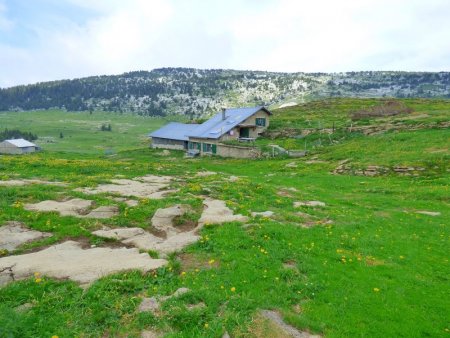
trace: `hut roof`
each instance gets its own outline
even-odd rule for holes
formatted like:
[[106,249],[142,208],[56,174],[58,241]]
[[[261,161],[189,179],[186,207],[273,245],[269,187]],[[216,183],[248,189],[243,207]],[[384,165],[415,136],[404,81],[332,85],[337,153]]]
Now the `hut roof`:
[[3,142],[7,142],[19,148],[32,147],[36,147],[36,145],[35,144],[28,141],[22,138],[23,139],[14,139],[6,140]]

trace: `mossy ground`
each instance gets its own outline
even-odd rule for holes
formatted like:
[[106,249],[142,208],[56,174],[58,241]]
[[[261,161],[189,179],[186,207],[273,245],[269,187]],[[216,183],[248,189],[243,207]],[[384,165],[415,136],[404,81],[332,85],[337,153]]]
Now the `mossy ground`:
[[[330,174],[341,159],[350,158],[359,165],[414,165],[428,163],[431,167],[448,168],[448,129],[427,129],[346,138],[337,143],[316,148],[312,154],[324,162],[308,163],[309,158],[295,159],[282,158],[249,160],[211,158],[185,159],[179,151],[163,157],[160,150],[138,148],[133,134],[122,135],[121,152],[111,155],[98,152],[70,152],[70,143],[50,150],[26,156],[0,156],[0,177],[4,180],[15,178],[38,178],[68,182],[68,187],[33,185],[18,187],[0,187],[0,224],[9,220],[21,221],[34,229],[52,232],[55,236],[21,247],[18,251],[2,254],[20,254],[70,238],[98,245],[110,245],[104,240],[90,234],[102,225],[149,228],[149,220],[156,209],[177,203],[190,204],[194,210],[189,219],[200,217],[201,195],[222,199],[237,213],[249,215],[251,211],[274,210],[275,218],[252,218],[246,228],[239,223],[206,226],[202,232],[202,240],[186,249],[182,254],[172,255],[168,266],[150,274],[128,272],[106,277],[96,282],[85,292],[72,282],[55,280],[45,277],[38,283],[32,278],[14,283],[0,289],[0,337],[105,337],[137,337],[144,328],[160,329],[171,337],[220,337],[226,329],[233,337],[259,336],[257,309],[280,309],[286,321],[297,327],[331,337],[415,337],[448,335],[449,283],[449,177],[447,169],[425,172],[416,178],[391,175],[372,177]],[[118,174],[130,178],[147,174],[172,175],[183,179],[175,184],[181,191],[164,200],[140,200],[138,207],[130,208],[120,203],[120,215],[109,220],[94,220],[62,217],[54,213],[36,213],[23,210],[23,203],[71,196],[93,199],[100,205],[112,203],[105,195],[85,195],[72,189],[106,182]],[[164,302],[160,317],[136,312],[141,297],[170,294],[181,286],[190,287],[191,293]],[[433,111],[449,114],[448,103],[429,101],[420,108],[431,116]],[[327,203],[323,208],[293,207],[293,201],[318,200]],[[200,169],[221,173],[203,178],[194,176]],[[439,211],[442,215],[436,217],[414,213],[419,210]],[[202,301],[207,307],[188,311],[186,306]],[[143,135],[146,122],[151,130],[159,124],[139,119]],[[25,303],[34,304],[31,309],[19,313],[15,308]],[[224,180],[230,175],[240,176],[236,183]],[[46,127],[49,134],[60,129],[50,124]],[[349,112],[333,106],[340,117]],[[94,135],[85,146],[89,147],[96,142]],[[365,100],[353,100],[353,105],[362,105]],[[296,188],[282,194],[278,192],[284,188]],[[53,112],[55,121],[63,113]],[[445,149],[439,152],[431,152],[426,149]],[[290,108],[289,113],[295,118],[294,108]],[[67,120],[68,129],[76,126]],[[285,167],[294,161],[297,167]],[[277,117],[284,119],[282,110]],[[14,113],[6,113],[9,120]],[[104,146],[104,139],[96,140]]]

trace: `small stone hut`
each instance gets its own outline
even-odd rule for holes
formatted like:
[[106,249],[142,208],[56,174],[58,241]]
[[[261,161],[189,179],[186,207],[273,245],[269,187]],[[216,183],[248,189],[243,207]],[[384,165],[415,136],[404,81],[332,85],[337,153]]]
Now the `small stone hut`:
[[4,140],[4,141],[0,143],[0,154],[22,154],[31,153],[36,151],[40,148],[35,144],[30,142],[24,139],[12,139],[8,140]]

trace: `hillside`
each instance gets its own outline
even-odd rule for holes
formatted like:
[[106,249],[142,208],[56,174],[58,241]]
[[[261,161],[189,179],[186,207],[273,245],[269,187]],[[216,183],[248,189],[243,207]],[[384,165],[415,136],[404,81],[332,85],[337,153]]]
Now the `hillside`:
[[[387,113],[377,107],[391,105],[387,99],[332,98],[274,110],[271,127],[259,146],[275,143],[288,148],[308,147],[309,154],[303,158],[267,157],[255,160],[212,157],[184,158],[182,152],[150,149],[145,141],[145,134],[166,122],[163,118],[149,118],[131,114],[48,111],[0,113],[0,124],[38,134],[43,151],[25,156],[0,156],[0,337],[146,337],[223,337],[280,338],[280,325],[263,314],[275,314],[299,336],[308,337],[312,333],[328,338],[361,337],[440,337],[448,334],[448,313],[449,179],[448,118],[450,110],[450,99],[401,99],[396,107],[409,107],[397,115],[377,116],[354,120],[356,111]],[[147,239],[165,234],[170,240],[169,230],[185,235],[197,228],[198,237],[188,245],[168,254],[152,247],[142,247],[146,242],[118,236],[105,237],[110,229],[118,233],[144,233]],[[119,250],[134,258],[164,265],[149,271],[138,266],[131,272],[117,256]],[[189,210],[164,228],[155,222],[175,206]],[[53,203],[59,207],[75,199],[90,206],[64,214],[47,207]],[[17,241],[18,235],[8,242],[8,230],[17,228],[26,235],[33,229],[34,240]],[[162,199],[136,194],[140,188],[168,189]],[[91,218],[94,207],[113,212],[103,218]],[[207,223],[203,216],[212,209],[217,212]],[[104,132],[99,127],[104,123],[112,124],[112,131]],[[79,255],[91,255],[78,269]],[[414,167],[413,171],[382,170]],[[203,218],[204,226],[195,228]],[[26,269],[19,268],[26,261]]]
[[317,99],[335,97],[450,97],[450,73],[378,72],[318,73],[282,73],[251,71],[219,70],[205,70],[182,68],[164,68],[150,71],[140,71],[111,76],[97,76],[71,80],[64,80],[0,89],[0,111],[48,109],[53,108],[77,111],[97,110],[136,113],[140,115],[159,116],[177,114],[195,117],[218,111],[222,107],[253,105],[265,105],[275,107],[292,105]]

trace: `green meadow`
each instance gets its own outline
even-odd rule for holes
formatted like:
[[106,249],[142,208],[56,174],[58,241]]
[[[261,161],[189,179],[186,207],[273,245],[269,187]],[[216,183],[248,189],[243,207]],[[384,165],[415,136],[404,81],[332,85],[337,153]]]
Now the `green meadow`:
[[[0,113],[0,128],[16,128],[38,134],[42,152],[23,156],[0,156],[0,180],[28,178],[66,182],[68,186],[45,186],[38,184],[19,186],[0,186],[0,225],[7,221],[19,221],[36,230],[51,232],[54,236],[23,245],[13,252],[1,251],[0,257],[32,252],[69,239],[98,246],[118,246],[115,241],[97,237],[92,232],[105,226],[151,228],[150,220],[157,209],[180,203],[192,206],[189,221],[198,221],[204,196],[222,200],[236,213],[251,217],[248,223],[207,224],[202,231],[200,241],[168,257],[168,266],[147,274],[131,271],[104,277],[85,290],[70,280],[58,280],[45,276],[16,281],[0,289],[0,337],[139,337],[142,331],[148,329],[164,333],[166,337],[221,337],[227,331],[231,337],[277,337],[258,316],[259,309],[279,310],[285,322],[301,330],[327,337],[446,337],[450,334],[449,231],[450,209],[449,188],[450,100],[402,100],[413,110],[411,114],[355,121],[349,119],[352,112],[381,104],[379,99],[332,99],[272,111],[270,134],[256,143],[264,148],[273,143],[291,149],[308,149],[308,156],[291,159],[284,155],[253,160],[228,159],[213,157],[186,159],[182,152],[172,151],[168,155],[148,147],[147,133],[160,127],[169,120],[108,113],[45,111]],[[119,215],[109,219],[78,218],[24,210],[23,204],[72,197],[91,199],[99,206],[112,203],[106,194],[87,195],[74,189],[109,182],[117,176],[131,178],[148,174],[173,176],[179,179],[172,185],[178,192],[160,200],[141,199],[135,208],[118,201]],[[355,170],[373,166],[420,168],[408,177],[392,172],[371,177],[349,173],[338,175],[331,173],[345,159]],[[142,297],[169,295],[181,287],[190,288],[187,294],[164,301],[159,315],[137,312]],[[346,126],[396,126],[369,136],[360,131],[347,131]],[[323,207],[294,206],[295,201],[322,201]],[[274,217],[252,217],[250,212],[274,211]],[[217,174],[203,177],[195,176],[200,171],[211,171]],[[100,131],[101,124],[111,124],[112,131]],[[33,304],[25,312],[17,310],[22,304]],[[204,307],[188,309],[189,304],[204,303]],[[321,129],[334,127],[336,131],[326,135]],[[303,129],[315,129],[309,135],[301,136]],[[438,212],[437,216],[422,214],[416,211]],[[289,128],[291,135],[275,134]],[[231,175],[239,177],[237,181],[227,180]]]

